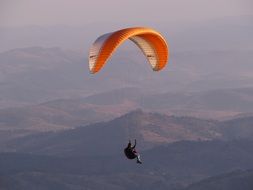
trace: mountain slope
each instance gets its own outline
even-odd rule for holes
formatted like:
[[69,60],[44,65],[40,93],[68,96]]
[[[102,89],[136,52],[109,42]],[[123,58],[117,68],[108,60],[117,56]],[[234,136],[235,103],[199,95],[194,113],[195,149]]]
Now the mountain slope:
[[[171,116],[155,113],[144,112],[141,110],[135,110],[117,118],[106,122],[97,123],[81,127],[75,127],[72,129],[68,129],[61,131],[50,131],[46,133],[39,133],[32,135],[27,135],[23,137],[17,137],[5,142],[2,146],[2,150],[12,150],[24,152],[29,152],[52,155],[88,155],[92,154],[99,155],[103,155],[108,153],[107,149],[110,147],[110,153],[118,153],[129,139],[138,139],[138,148],[146,149],[163,144],[186,140],[197,141],[207,141],[215,139],[225,140],[248,139],[248,140],[253,139],[251,134],[253,134],[252,121],[251,123],[252,117],[241,118],[220,122],[212,120],[207,120],[190,117],[181,117]],[[85,148],[85,152],[81,151]],[[96,139],[102,139],[99,141]]]
[[[94,154],[107,154],[107,148],[110,147],[110,152],[115,152],[116,154],[129,139],[138,139],[138,147],[145,149],[161,144],[183,140],[209,140],[219,138],[221,134],[217,133],[215,127],[216,122],[214,121],[204,120],[187,117],[178,117],[170,116],[154,113],[146,113],[140,110],[136,110],[108,122],[99,123],[83,127],[57,132],[39,133],[35,135],[28,136],[16,139],[5,146],[18,151],[24,151],[41,153],[46,154],[78,154],[83,153],[87,155]],[[84,148],[87,152],[81,152]],[[99,142],[98,139],[102,139]]]
[[151,96],[147,96],[143,98],[142,104],[144,108],[157,109],[176,109],[200,110],[206,111],[210,110],[217,111],[245,112],[253,112],[253,88],[236,88],[232,89],[226,88],[228,89],[219,89],[201,92],[192,92],[184,93],[182,92],[178,93],[174,93],[168,92],[170,93],[159,94]]
[[236,190],[240,189],[247,190],[252,190],[253,188],[253,171],[251,170],[247,170],[249,171],[236,171],[228,173],[227,173],[206,179],[191,185],[183,190]]
[[253,139],[253,126],[252,128],[253,122],[253,116],[246,116],[244,117],[238,118],[225,121],[219,123],[218,127],[219,131],[223,134],[224,139]]

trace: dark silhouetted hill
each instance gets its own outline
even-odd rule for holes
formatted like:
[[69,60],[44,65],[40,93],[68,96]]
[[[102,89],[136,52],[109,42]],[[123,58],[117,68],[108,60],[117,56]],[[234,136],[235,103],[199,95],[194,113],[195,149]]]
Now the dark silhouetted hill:
[[[212,182],[216,183],[218,187],[224,183],[230,185],[238,179],[237,184],[241,181],[246,184],[248,183],[243,178],[247,175],[236,174],[232,179],[233,174],[227,174],[220,176],[221,173],[226,173],[238,169],[245,170],[253,167],[253,152],[250,150],[253,145],[252,141],[239,140],[230,142],[218,141],[195,142],[187,141],[178,142],[144,151],[140,150],[142,155],[143,165],[137,165],[134,161],[130,161],[125,158],[121,150],[116,154],[95,156],[97,155],[93,153],[85,156],[75,156],[71,154],[64,156],[55,156],[37,155],[25,153],[0,153],[0,165],[1,169],[0,173],[1,185],[1,189],[21,189],[38,187],[35,189],[74,188],[78,189],[85,188],[91,188],[98,189],[103,186],[107,188],[118,189],[135,189],[144,188],[151,189],[155,188],[160,190],[171,189],[180,189],[194,183],[198,187],[198,181],[203,180],[199,185],[204,184],[204,187],[212,187]],[[204,179],[211,176],[218,176],[205,180]],[[83,152],[86,152],[86,146],[83,146]],[[195,185],[189,187],[195,187]]]
[[236,190],[240,189],[245,190],[252,190],[253,188],[253,172],[252,170],[242,171],[238,170],[240,171],[235,171],[221,175],[220,175],[206,179],[191,185],[183,190]]

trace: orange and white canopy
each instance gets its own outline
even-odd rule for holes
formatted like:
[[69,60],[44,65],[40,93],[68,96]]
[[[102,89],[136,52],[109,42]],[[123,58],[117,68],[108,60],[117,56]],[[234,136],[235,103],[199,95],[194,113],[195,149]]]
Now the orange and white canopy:
[[114,52],[125,40],[129,39],[135,43],[142,51],[144,55],[145,55],[151,66],[154,71],[158,71],[164,68],[167,63],[169,55],[168,51],[168,47],[166,42],[162,35],[153,29],[141,27],[137,27],[133,28],[128,28],[105,34],[99,37],[93,44],[90,50],[89,55],[89,66],[90,72],[94,74],[99,71]]

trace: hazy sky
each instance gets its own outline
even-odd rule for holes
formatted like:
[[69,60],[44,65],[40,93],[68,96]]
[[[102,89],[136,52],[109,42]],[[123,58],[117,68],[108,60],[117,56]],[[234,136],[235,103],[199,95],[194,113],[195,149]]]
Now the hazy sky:
[[147,21],[160,22],[177,22],[200,21],[225,17],[230,16],[253,15],[253,0],[0,0],[0,26],[12,26],[35,25],[83,25],[96,22],[128,22],[126,23]]

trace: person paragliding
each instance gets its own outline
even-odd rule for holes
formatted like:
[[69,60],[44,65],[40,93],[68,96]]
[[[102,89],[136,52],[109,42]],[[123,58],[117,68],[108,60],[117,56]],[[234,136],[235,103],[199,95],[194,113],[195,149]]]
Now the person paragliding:
[[[120,45],[129,39],[130,40],[137,45],[138,49],[139,47],[143,53],[148,61],[153,71],[159,71],[165,68],[168,62],[169,56],[169,48],[167,43],[164,37],[160,33],[153,29],[145,27],[134,27],[130,28],[127,28],[104,34],[98,37],[92,45],[89,52],[89,69],[91,74],[95,74],[99,72],[104,66]],[[135,149],[136,145],[136,139],[133,147],[130,140],[127,146],[124,150],[125,155],[129,159],[137,159],[137,163],[141,164],[140,156]]]
[[129,141],[129,142],[127,146],[124,150],[124,152],[127,158],[130,159],[135,159],[135,157],[138,164],[142,164],[141,160],[140,159],[140,154],[138,153],[137,152],[135,148],[136,146],[136,140],[135,138],[135,143],[133,147],[130,140]]

